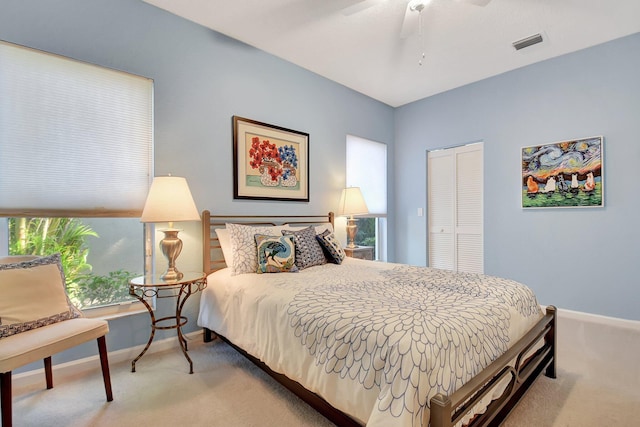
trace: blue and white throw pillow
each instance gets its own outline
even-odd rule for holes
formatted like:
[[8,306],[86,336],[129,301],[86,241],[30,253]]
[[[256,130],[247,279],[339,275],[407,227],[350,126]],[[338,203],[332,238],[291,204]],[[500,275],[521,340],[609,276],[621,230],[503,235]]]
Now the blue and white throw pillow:
[[316,236],[316,238],[321,246],[324,250],[328,257],[330,261],[336,264],[341,264],[346,256],[346,254],[339,241],[331,231],[325,230],[324,232]]
[[257,250],[257,273],[297,272],[298,268],[295,263],[295,247],[293,235],[273,236],[260,234],[256,234],[255,239]]

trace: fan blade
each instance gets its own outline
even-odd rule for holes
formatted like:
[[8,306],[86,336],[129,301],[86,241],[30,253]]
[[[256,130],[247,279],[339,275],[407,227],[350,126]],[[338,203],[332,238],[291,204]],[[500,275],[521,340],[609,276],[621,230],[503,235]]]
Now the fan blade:
[[483,7],[487,5],[491,0],[456,0],[459,2],[470,4]]
[[361,12],[369,8],[381,3],[385,0],[361,0],[350,6],[345,7],[341,12],[343,15],[348,16]]
[[407,5],[400,34],[400,38],[404,40],[413,35],[417,33],[419,21],[419,13],[411,9],[412,4],[410,1]]

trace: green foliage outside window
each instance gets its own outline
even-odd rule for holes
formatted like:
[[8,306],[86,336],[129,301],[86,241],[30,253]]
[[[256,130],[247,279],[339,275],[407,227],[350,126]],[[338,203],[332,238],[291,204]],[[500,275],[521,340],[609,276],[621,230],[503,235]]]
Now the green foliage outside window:
[[76,218],[9,218],[9,255],[30,255],[45,256],[60,252],[62,265],[65,273],[67,293],[72,301],[77,307],[82,308],[112,304],[130,299],[128,292],[128,282],[135,274],[121,270],[111,272],[104,276],[95,275],[91,273],[92,267],[87,261],[89,250],[85,242],[88,237],[99,237],[96,232]]
[[356,245],[363,246],[375,246],[376,238],[376,218],[358,218],[357,224],[358,228],[355,238]]
[[90,274],[84,274],[79,276],[75,281],[71,297],[74,302],[78,307],[83,308],[107,305],[133,299],[129,294],[129,280],[137,275],[123,270],[111,271],[105,276]]

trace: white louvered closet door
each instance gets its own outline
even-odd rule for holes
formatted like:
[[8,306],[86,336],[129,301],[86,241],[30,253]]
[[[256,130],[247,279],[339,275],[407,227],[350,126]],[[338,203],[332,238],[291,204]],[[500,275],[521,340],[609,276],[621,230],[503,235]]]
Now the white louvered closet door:
[[460,147],[429,152],[427,168],[428,178],[428,194],[429,266],[462,272],[483,273],[483,146],[481,142]]

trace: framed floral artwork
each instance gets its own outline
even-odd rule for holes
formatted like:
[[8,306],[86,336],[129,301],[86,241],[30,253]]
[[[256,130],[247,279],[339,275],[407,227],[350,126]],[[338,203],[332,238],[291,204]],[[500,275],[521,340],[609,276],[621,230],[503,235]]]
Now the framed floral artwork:
[[309,202],[309,134],[240,117],[233,115],[234,194],[234,199],[274,200]]
[[521,184],[522,208],[592,207],[604,207],[603,142],[603,136],[584,138],[522,148],[521,157],[522,167]]

